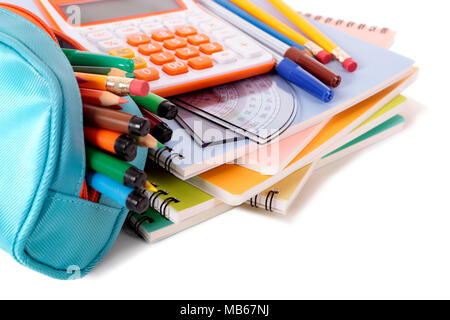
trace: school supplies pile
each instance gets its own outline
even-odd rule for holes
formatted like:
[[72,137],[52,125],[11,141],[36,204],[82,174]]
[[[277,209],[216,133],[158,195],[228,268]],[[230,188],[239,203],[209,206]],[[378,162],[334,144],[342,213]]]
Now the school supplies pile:
[[[39,0],[44,11],[53,18],[58,27],[78,41],[90,52],[63,49],[73,67],[84,103],[85,133],[88,166],[91,170],[86,176],[88,185],[131,210],[127,223],[146,240],[156,241],[242,204],[284,215],[314,171],[349,154],[383,139],[401,130],[405,122],[402,112],[408,108],[407,99],[399,95],[416,79],[418,71],[412,60],[388,50],[394,35],[392,31],[298,13],[280,0],[185,0],[148,6],[139,0],[127,7],[126,2],[82,1],[70,3],[79,6],[81,14],[79,23],[75,25],[68,20],[69,6],[64,2]],[[139,148],[148,148],[149,154],[145,172],[130,164]],[[129,98],[139,106],[142,115],[129,114],[122,110]]]

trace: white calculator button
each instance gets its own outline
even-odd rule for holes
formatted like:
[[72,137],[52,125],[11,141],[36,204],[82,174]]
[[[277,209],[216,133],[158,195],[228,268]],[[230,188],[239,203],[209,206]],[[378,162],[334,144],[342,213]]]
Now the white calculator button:
[[212,19],[211,18],[205,15],[193,15],[195,16],[188,17],[188,20],[191,24],[198,25],[200,24],[208,21]]
[[163,25],[159,23],[148,23],[140,26],[142,31],[145,33],[150,34],[154,31],[165,29]]
[[88,33],[86,36],[88,39],[89,40],[93,42],[99,42],[97,41],[107,40],[113,38],[113,34],[111,32],[107,31],[100,31],[96,32]]
[[138,24],[157,23],[161,23],[161,18],[157,17],[148,17],[146,18],[142,18],[135,20],[134,19],[134,23],[137,25]]
[[117,29],[126,27],[131,26],[131,23],[128,21],[120,21],[122,22],[118,22],[112,23],[107,25],[108,29],[112,30],[116,30]]
[[202,31],[206,33],[210,33],[213,31],[220,29],[224,29],[226,26],[225,24],[211,20],[212,21],[210,21],[200,24],[200,26],[199,26]]
[[115,39],[111,39],[113,40],[106,40],[98,42],[98,46],[102,51],[107,52],[112,51],[110,50],[118,49],[122,47],[122,41]]
[[231,51],[221,51],[223,52],[219,52],[212,54],[212,57],[217,63],[222,64],[226,64],[234,62],[237,60],[237,56]]
[[141,32],[140,31],[138,28],[137,28],[133,26],[130,26],[126,27],[120,28],[115,31],[118,36],[124,38],[130,35],[136,34]]
[[222,30],[217,30],[212,33],[212,37],[213,36],[218,39],[218,40],[223,41],[229,38],[235,37],[237,33],[230,29],[220,29]]
[[164,24],[167,28],[172,29],[173,29],[177,27],[186,25],[186,21],[183,19],[173,19],[165,21],[164,20]]
[[236,38],[227,39],[225,42],[226,45],[235,51],[239,54],[246,58],[251,58],[259,56],[263,53],[262,49],[258,46],[252,41],[247,40],[249,39],[238,37],[234,37]]
[[93,32],[99,32],[104,30],[104,27],[96,26],[88,26],[90,27],[85,27],[77,29],[80,33],[85,34]]

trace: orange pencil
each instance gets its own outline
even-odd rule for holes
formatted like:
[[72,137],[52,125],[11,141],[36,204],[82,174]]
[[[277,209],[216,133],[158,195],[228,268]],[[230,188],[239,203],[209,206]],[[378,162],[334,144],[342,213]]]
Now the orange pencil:
[[101,106],[109,107],[120,104],[129,102],[125,99],[110,92],[106,91],[91,89],[84,88],[80,88],[80,92],[82,97],[83,103],[91,104]]
[[75,75],[84,79],[88,81],[84,83],[79,83],[79,88],[84,88],[100,90],[109,91],[115,94],[122,95],[130,94],[137,96],[144,97],[148,95],[150,89],[148,83],[148,82],[140,80],[128,78],[101,75],[75,72]]

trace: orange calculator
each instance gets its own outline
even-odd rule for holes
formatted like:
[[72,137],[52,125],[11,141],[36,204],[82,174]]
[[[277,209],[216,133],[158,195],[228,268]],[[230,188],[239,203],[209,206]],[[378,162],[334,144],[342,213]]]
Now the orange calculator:
[[273,57],[253,40],[229,24],[204,10],[194,0],[36,0],[40,8],[49,20],[60,30],[75,39],[89,51],[98,52],[135,59],[135,76],[149,82],[152,92],[164,96],[170,96],[250,77],[270,71],[274,64]]

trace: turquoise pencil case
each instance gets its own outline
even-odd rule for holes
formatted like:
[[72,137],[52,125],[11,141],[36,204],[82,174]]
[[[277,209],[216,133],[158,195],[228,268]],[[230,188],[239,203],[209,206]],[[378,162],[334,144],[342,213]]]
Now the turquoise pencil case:
[[[0,102],[0,248],[7,252],[20,264],[51,277],[59,279],[76,279],[84,276],[103,258],[114,242],[129,212],[102,195],[97,203],[83,199],[86,190],[84,182],[86,167],[83,128],[82,103],[78,87],[72,68],[59,46],[56,35],[43,21],[22,8],[8,4],[0,4],[0,75],[1,79]],[[145,164],[146,151],[141,149],[133,165],[143,169]],[[123,105],[124,111],[141,114],[138,108],[133,102]],[[67,37],[63,42],[71,42]]]

